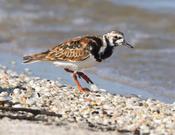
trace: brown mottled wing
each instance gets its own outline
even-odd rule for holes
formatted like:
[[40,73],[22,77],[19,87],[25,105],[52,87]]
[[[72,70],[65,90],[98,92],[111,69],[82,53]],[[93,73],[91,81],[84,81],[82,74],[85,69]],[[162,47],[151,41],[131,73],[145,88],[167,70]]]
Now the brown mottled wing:
[[67,61],[74,62],[81,61],[86,59],[90,56],[90,52],[89,51],[90,45],[93,41],[90,39],[86,37],[77,37],[71,40],[66,41],[63,43],[51,49],[45,57],[47,60],[54,61]]

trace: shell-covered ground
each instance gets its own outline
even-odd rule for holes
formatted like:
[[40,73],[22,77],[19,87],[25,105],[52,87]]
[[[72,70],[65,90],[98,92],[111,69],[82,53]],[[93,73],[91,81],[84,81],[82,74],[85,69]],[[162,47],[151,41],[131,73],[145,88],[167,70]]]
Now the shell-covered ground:
[[[162,134],[166,134],[170,135],[175,133],[175,104],[166,104],[157,100],[149,99],[144,100],[136,96],[131,96],[127,97],[102,91],[93,91],[84,93],[80,93],[75,87],[69,86],[63,84],[58,81],[43,79],[36,77],[32,77],[24,73],[18,74],[10,70],[5,67],[1,66],[0,69],[0,123],[3,123],[4,119],[7,123],[14,123],[15,120],[10,119],[15,119],[20,120],[17,122],[25,123],[24,121],[28,121],[32,124],[37,125],[42,127],[41,130],[45,126],[52,130],[52,126],[60,128],[69,127],[73,125],[86,132],[82,132],[79,134],[92,133],[98,133],[104,132],[114,134],[118,133],[133,134],[156,134],[154,135]],[[4,130],[3,125],[0,129],[0,133],[5,133],[1,130]],[[55,133],[59,133],[58,129]],[[5,120],[8,118],[9,121]],[[71,134],[68,130],[69,134]]]

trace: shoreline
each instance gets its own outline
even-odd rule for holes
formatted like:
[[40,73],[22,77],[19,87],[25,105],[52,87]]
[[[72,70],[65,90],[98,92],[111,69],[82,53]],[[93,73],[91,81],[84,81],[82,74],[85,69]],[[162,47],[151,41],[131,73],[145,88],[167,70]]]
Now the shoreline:
[[[136,96],[130,96],[128,97],[101,91],[94,91],[85,93],[81,93],[76,89],[71,86],[64,85],[57,81],[42,79],[38,77],[30,77],[26,74],[18,74],[10,70],[0,67],[0,123],[4,123],[0,130],[4,135],[9,133],[2,130],[7,128],[9,124],[12,124],[17,123],[25,128],[28,124],[32,127],[36,125],[39,127],[47,127],[48,131],[53,129],[56,133],[65,134],[67,129],[74,129],[68,134],[75,134],[79,131],[77,134],[84,135],[82,134],[90,133],[95,134],[104,132],[105,133],[118,134],[122,133],[129,134],[173,134],[175,131],[175,104],[167,104],[157,100],[149,99],[144,100]],[[18,131],[14,129],[12,134],[18,134],[19,130],[24,131],[24,129],[17,129]],[[44,134],[43,130],[36,132],[39,134]],[[25,132],[31,132],[29,127]],[[36,128],[32,130],[38,129]]]

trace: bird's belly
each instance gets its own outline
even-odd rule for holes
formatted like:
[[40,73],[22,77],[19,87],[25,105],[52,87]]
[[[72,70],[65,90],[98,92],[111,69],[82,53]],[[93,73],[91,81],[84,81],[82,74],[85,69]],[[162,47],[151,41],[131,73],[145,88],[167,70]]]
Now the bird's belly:
[[78,70],[78,67],[76,63],[70,62],[57,61],[53,63],[58,67],[67,68],[74,71]]
[[55,65],[59,67],[67,68],[74,71],[77,71],[88,68],[95,66],[95,65],[100,62],[97,62],[92,56],[90,57],[85,60],[77,62],[70,62],[58,61],[54,62]]
[[78,62],[77,63],[79,70],[87,68],[90,68],[94,66],[98,63],[100,63],[96,61],[93,57],[92,55],[91,57],[86,59],[86,60]]

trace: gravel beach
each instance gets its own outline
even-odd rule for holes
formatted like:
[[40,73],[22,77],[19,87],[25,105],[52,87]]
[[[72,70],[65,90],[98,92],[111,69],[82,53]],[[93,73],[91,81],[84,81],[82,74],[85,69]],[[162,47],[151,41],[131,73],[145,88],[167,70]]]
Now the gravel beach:
[[80,93],[77,89],[72,86],[65,85],[58,81],[43,79],[36,77],[32,77],[24,73],[18,74],[2,66],[0,68],[0,126],[1,124],[0,134],[5,135],[14,134],[12,135],[33,134],[41,135],[46,134],[57,134],[61,135],[70,134],[77,134],[79,135],[90,134],[94,135],[99,134],[126,134],[130,135],[134,134],[171,135],[175,134],[175,104],[167,104],[157,100],[149,99],[144,100],[136,96],[131,96],[127,97],[102,91],[95,91],[84,93]]

